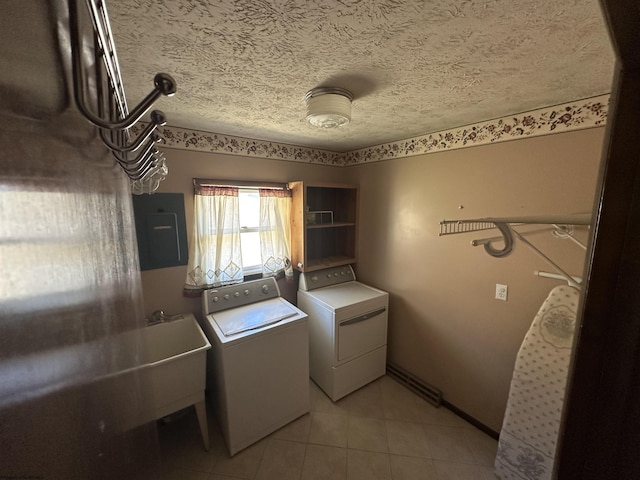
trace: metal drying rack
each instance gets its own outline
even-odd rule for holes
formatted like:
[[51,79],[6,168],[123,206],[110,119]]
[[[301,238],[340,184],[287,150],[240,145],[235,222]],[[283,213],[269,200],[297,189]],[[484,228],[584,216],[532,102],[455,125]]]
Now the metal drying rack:
[[165,73],[158,73],[154,78],[154,88],[133,110],[129,110],[127,103],[113,37],[109,21],[105,0],[86,0],[87,9],[93,25],[92,44],[88,50],[93,50],[95,57],[95,81],[96,99],[87,99],[86,91],[92,82],[86,73],[88,69],[83,63],[82,57],[88,44],[82,33],[81,13],[78,9],[79,1],[69,0],[69,13],[74,95],[76,105],[85,118],[99,129],[100,137],[122,169],[130,179],[133,194],[153,193],[168,173],[163,154],[155,145],[163,139],[156,131],[158,127],[166,124],[166,117],[161,110],[153,110],[150,114],[150,121],[137,138],[131,139],[129,129],[147,113],[155,101],[162,96],[172,96],[176,91],[176,83],[172,77]]

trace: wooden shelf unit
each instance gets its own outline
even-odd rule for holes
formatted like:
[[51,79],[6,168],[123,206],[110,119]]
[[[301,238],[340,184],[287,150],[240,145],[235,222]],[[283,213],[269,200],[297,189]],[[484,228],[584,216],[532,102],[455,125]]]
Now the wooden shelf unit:
[[[358,187],[351,185],[290,182],[289,186],[292,191],[292,216],[291,220],[292,246],[292,261],[295,268],[303,272],[307,272],[335,266],[357,263],[357,226],[358,204]],[[331,216],[325,213],[332,212]]]

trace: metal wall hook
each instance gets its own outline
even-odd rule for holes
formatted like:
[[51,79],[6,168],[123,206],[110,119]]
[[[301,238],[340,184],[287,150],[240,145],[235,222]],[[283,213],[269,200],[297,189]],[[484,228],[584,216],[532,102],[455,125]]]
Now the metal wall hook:
[[157,153],[153,152],[145,156],[138,165],[134,167],[130,166],[120,165],[128,176],[133,179],[137,179],[142,172],[146,172],[149,168],[160,163],[162,161],[164,161],[163,157],[159,157]]
[[504,245],[500,250],[492,246],[493,239],[475,240],[471,242],[473,246],[483,245],[486,252],[493,257],[500,258],[506,256],[511,253],[514,243],[512,231],[511,227],[505,223],[494,223],[495,227],[501,232]]
[[126,173],[130,179],[135,180],[142,178],[154,164],[157,164],[157,160],[151,155],[146,158],[144,162],[140,167],[133,169],[124,169]]
[[[135,108],[120,120],[112,121],[103,119],[93,113],[87,106],[85,102],[84,79],[81,57],[82,45],[79,32],[80,26],[76,2],[72,1],[69,3],[70,21],[73,25],[71,29],[71,47],[74,81],[74,97],[78,108],[87,119],[96,126],[109,130],[120,130],[129,128],[137,122],[149,109],[156,100],[162,95],[171,96],[176,93],[176,81],[167,73],[157,73],[154,78],[154,88]],[[107,39],[101,38],[99,42],[104,48]],[[96,33],[101,34],[101,29]],[[116,80],[115,85],[120,85]]]
[[101,138],[107,147],[114,151],[125,153],[126,152],[131,152],[136,151],[150,136],[157,144],[161,139],[161,137],[157,135],[153,136],[151,135],[158,126],[162,126],[166,124],[166,118],[163,112],[159,110],[153,110],[150,115],[151,117],[151,121],[140,134],[135,141],[127,145],[120,145],[114,142],[107,137],[105,130],[100,129],[100,134]]
[[148,164],[142,169],[138,172],[134,174],[130,174],[128,175],[131,180],[143,180],[149,175],[151,175],[164,166],[164,158],[155,159]]
[[176,82],[169,74],[163,73],[157,73],[154,78],[154,88],[129,114],[126,118],[118,122],[110,123],[107,128],[113,130],[117,130],[131,127],[143,116],[160,96],[173,96],[176,92]]
[[133,159],[128,159],[126,154],[122,157],[116,152],[111,152],[114,157],[123,168],[135,168],[148,156],[154,153],[155,145],[153,142],[149,141],[143,150]]
[[151,164],[158,164],[165,161],[165,156],[155,148],[148,153],[138,161],[136,165],[125,165],[121,164],[121,166],[126,173],[130,176],[132,174],[136,174],[145,169]]

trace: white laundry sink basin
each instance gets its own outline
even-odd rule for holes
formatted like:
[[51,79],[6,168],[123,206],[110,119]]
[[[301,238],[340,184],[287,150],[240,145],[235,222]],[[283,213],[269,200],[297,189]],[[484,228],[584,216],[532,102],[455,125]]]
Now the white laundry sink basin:
[[133,369],[140,385],[141,399],[141,408],[135,423],[141,424],[156,420],[194,404],[205,446],[208,451],[209,444],[204,397],[206,373],[206,351],[212,347],[192,313],[173,316],[170,321],[152,325],[124,334],[128,336],[140,336],[137,340],[140,347],[139,365]]
[[203,352],[210,348],[210,344],[192,313],[174,316],[170,321],[149,326],[141,330],[142,335],[141,364],[158,365]]

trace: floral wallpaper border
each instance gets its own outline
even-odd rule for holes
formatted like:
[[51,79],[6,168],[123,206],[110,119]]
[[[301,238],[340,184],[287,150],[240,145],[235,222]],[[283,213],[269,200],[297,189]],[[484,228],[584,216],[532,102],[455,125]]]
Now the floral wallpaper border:
[[392,159],[501,142],[531,137],[601,126],[605,126],[608,110],[609,94],[546,108],[545,108],[466,126],[399,141],[347,152],[343,156],[343,165],[352,165],[376,161]]
[[[160,148],[169,148],[235,155],[309,163],[316,163],[337,166],[343,166],[342,153],[253,139],[167,126],[159,128],[158,132],[163,138],[163,142],[159,144]],[[140,123],[132,127],[132,133],[137,136],[146,124]]]
[[[400,141],[392,142],[343,153],[206,132],[173,127],[161,127],[159,133],[165,138],[162,147],[291,161],[339,166],[346,166],[400,158],[544,135],[596,127],[604,126],[607,118],[610,94],[606,94],[560,105],[536,110],[479,123],[433,133]],[[135,134],[139,133],[143,126],[139,125],[133,128]]]

